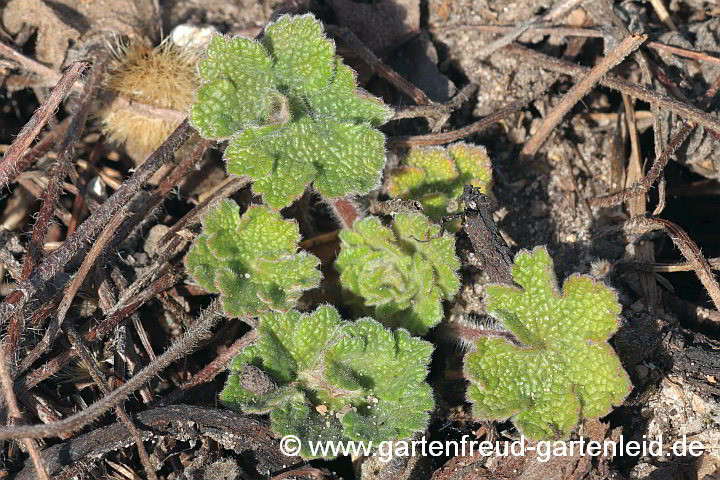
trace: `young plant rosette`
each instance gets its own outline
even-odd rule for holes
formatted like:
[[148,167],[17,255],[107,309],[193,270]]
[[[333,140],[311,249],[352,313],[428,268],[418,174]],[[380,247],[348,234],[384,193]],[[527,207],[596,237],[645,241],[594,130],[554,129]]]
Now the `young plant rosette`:
[[283,16],[267,27],[260,42],[244,38],[215,37],[208,48],[207,57],[199,63],[199,72],[204,84],[197,90],[190,117],[191,124],[207,139],[230,139],[224,156],[230,174],[250,176],[254,180],[253,191],[263,196],[265,202],[273,208],[285,207],[300,196],[310,182],[322,196],[330,199],[352,194],[364,194],[378,187],[385,160],[384,135],[376,129],[391,117],[392,111],[382,101],[357,88],[354,72],[335,56],[335,44],[325,36],[321,23],[310,14],[299,16]]
[[390,172],[387,189],[389,195],[407,200],[417,200],[422,204],[425,214],[437,221],[450,214],[460,212],[461,204],[457,200],[462,194],[465,185],[471,185],[479,189],[481,193],[489,194],[492,174],[490,159],[484,147],[460,142],[446,147],[424,147],[411,149],[400,167],[394,169]]
[[511,417],[518,430],[531,440],[563,439],[568,437],[572,428],[583,418],[596,418],[608,414],[614,405],[621,405],[633,386],[608,340],[617,328],[621,309],[613,290],[587,276],[573,275],[564,282],[562,295],[557,292],[552,260],[544,248],[536,248],[532,252],[524,251],[516,256],[512,272],[513,279],[521,288],[499,285],[485,286],[487,312],[500,321],[515,337],[520,344],[496,337],[481,338],[475,342],[475,350],[466,356],[465,375],[470,381],[467,398],[473,403],[473,413],[476,418],[503,420]]
[[424,335],[432,327],[438,324],[444,316],[442,300],[451,300],[460,288],[458,272],[460,263],[455,253],[455,236],[448,234],[440,235],[441,227],[420,213],[401,213],[394,217],[391,228],[384,227],[378,217],[369,217],[354,222],[352,229],[340,231],[341,249],[334,266],[339,272],[342,286],[356,297],[362,307],[370,308],[374,317],[388,326],[405,328],[415,335]]
[[412,337],[405,329],[390,331],[371,318],[363,318],[354,322],[344,321],[332,306],[322,306],[309,315],[294,311],[262,315],[258,321],[256,343],[234,358],[231,365],[231,374],[220,398],[227,407],[249,413],[270,414],[272,431],[279,436],[296,435],[302,442],[301,455],[306,458],[315,458],[308,446],[308,442],[338,442],[357,441],[379,443],[385,441],[407,439],[415,432],[425,430],[434,403],[430,387],[425,381],[433,348],[431,343]]
[[251,206],[241,217],[239,206],[231,200],[224,200],[206,214],[203,220],[203,232],[196,240],[185,259],[187,270],[197,283],[211,293],[221,293],[225,312],[234,316],[253,315],[273,311],[286,311],[294,307],[304,291],[318,286],[322,275],[318,268],[319,260],[306,252],[297,252],[300,235],[297,223],[291,220],[286,220],[277,212],[262,206]]

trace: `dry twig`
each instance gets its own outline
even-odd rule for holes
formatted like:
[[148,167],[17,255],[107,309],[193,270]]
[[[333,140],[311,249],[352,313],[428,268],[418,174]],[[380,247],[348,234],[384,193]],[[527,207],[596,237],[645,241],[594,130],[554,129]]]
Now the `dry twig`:
[[628,37],[615,48],[585,75],[583,79],[574,85],[548,114],[541,125],[523,148],[521,155],[533,156],[538,150],[555,127],[561,122],[563,118],[578,101],[587,94],[594,85],[611,69],[623,61],[629,54],[635,50],[647,39],[647,35],[636,35]]
[[46,256],[41,264],[35,269],[27,281],[19,283],[16,289],[8,295],[0,305],[0,325],[6,322],[11,315],[23,308],[32,297],[55,275],[97,235],[117,211],[129,201],[164,163],[170,159],[173,153],[191,135],[191,128],[186,120],[166,140],[107,201],[84,222],[79,227],[75,233],[67,238],[62,247]]
[[212,328],[223,318],[222,309],[218,300],[214,300],[181,338],[173,342],[169,348],[152,363],[145,367],[123,385],[90,406],[60,421],[44,425],[20,426],[4,428],[0,428],[0,439],[39,438],[55,437],[61,434],[76,431],[101,416],[108,410],[117,405],[157,374],[182,356],[190,354],[198,343],[209,334]]
[[[23,416],[19,409],[15,395],[13,391],[13,384],[9,367],[11,363],[10,360],[12,353],[4,341],[0,345],[0,383],[2,386],[5,401],[12,417],[17,421],[21,420]],[[49,480],[49,476],[44,466],[35,439],[25,439],[23,442],[28,450],[34,466],[37,476],[41,480]]]
[[652,217],[648,218],[641,217],[632,219],[625,223],[623,228],[631,232],[644,233],[655,230],[662,230],[666,231],[673,242],[678,248],[691,266],[708,293],[715,306],[716,310],[720,310],[720,286],[714,276],[710,265],[708,261],[703,255],[698,246],[692,240],[683,229],[666,219]]
[[[12,177],[16,175],[18,162],[21,160],[27,149],[46,124],[74,84],[88,65],[86,62],[75,62],[65,72],[44,102],[22,129],[5,154],[0,162],[0,188],[6,186]],[[0,42],[0,50],[8,47]]]

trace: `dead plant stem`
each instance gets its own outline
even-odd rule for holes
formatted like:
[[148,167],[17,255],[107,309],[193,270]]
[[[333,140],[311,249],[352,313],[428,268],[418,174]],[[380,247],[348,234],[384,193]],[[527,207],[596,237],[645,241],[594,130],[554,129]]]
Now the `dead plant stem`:
[[[17,164],[21,160],[27,149],[49,120],[74,84],[88,65],[86,62],[75,62],[65,72],[44,102],[25,125],[12,143],[0,162],[0,188],[7,186],[11,178],[17,170]],[[0,42],[0,52],[10,48]]]
[[558,104],[550,111],[541,125],[535,133],[524,146],[521,155],[531,156],[535,155],[552,131],[576,103],[584,97],[591,89],[607,72],[620,63],[631,53],[635,50],[647,39],[647,35],[636,35],[627,37],[593,68],[565,94]]
[[172,343],[168,349],[153,362],[145,367],[123,385],[90,406],[60,421],[43,425],[21,426],[0,428],[0,439],[39,438],[55,437],[60,434],[76,431],[101,416],[108,410],[119,404],[158,373],[183,356],[190,354],[201,340],[209,335],[211,330],[223,317],[220,301],[215,299],[201,314],[197,320],[182,337]]

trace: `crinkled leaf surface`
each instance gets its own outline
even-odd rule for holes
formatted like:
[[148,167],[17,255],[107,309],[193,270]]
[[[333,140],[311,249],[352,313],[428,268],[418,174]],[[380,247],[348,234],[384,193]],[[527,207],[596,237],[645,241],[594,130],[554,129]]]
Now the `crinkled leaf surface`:
[[[311,314],[302,314],[295,311],[262,315],[259,320],[257,342],[234,359],[231,366],[231,374],[221,396],[222,402],[231,408],[254,413],[270,413],[273,432],[280,436],[293,434],[302,439],[305,448],[301,453],[306,459],[312,456],[307,447],[307,441],[352,440],[377,442],[409,438],[414,432],[424,430],[434,404],[430,387],[425,380],[432,350],[431,343],[413,337],[405,330],[390,331],[371,318],[364,318],[354,322],[343,321],[332,306],[322,306]],[[254,389],[248,383],[246,365],[258,366],[276,382],[276,388],[271,391]]]
[[391,228],[384,227],[378,217],[369,217],[355,222],[351,230],[344,230],[340,233],[341,251],[335,263],[343,287],[359,298],[363,305],[372,309],[376,318],[388,326],[399,326],[421,336],[443,319],[442,300],[451,300],[458,291],[460,284],[457,272],[461,265],[455,254],[455,237],[449,234],[439,235],[440,227],[421,214],[415,213],[396,214]]
[[261,42],[243,38],[215,37],[209,47],[207,57],[200,62],[199,70],[204,83],[197,91],[190,117],[192,125],[207,139],[231,139],[225,154],[229,174],[250,176],[255,182],[252,188],[273,208],[285,207],[302,194],[308,184],[314,182],[319,193],[328,198],[335,198],[351,194],[364,194],[378,186],[385,162],[384,135],[374,128],[388,121],[393,112],[379,99],[371,96],[357,88],[354,72],[336,57],[334,43],[325,37],[321,23],[311,15],[281,17],[267,27]]
[[504,419],[512,416],[517,428],[531,439],[566,438],[581,418],[594,418],[608,414],[613,405],[621,405],[632,386],[616,354],[607,341],[616,330],[621,309],[613,290],[587,276],[573,275],[565,281],[562,294],[557,293],[552,261],[544,248],[537,248],[531,252],[521,252],[516,257],[511,276],[521,288],[498,285],[486,286],[487,311],[502,322],[523,345],[517,345],[503,338],[486,338],[476,341],[476,350],[466,356],[465,373],[470,382],[468,397],[472,404],[475,418]]
[[452,202],[462,195],[464,185],[470,184],[481,189],[482,193],[490,192],[491,176],[491,163],[484,147],[459,142],[448,147],[433,147],[415,148],[409,151],[403,165],[391,171],[388,182],[388,192],[390,196],[421,201],[426,214],[435,221],[445,216],[460,210],[459,202]]
[[296,222],[283,219],[280,214],[260,206],[252,206],[240,217],[238,204],[226,199],[208,213],[203,220],[203,233],[198,238],[185,259],[188,271],[202,287],[211,292],[222,293],[225,311],[233,316],[250,315],[271,311],[286,311],[293,308],[303,291],[318,286],[322,274],[318,269],[319,259],[304,252],[297,253],[297,246],[300,236]]

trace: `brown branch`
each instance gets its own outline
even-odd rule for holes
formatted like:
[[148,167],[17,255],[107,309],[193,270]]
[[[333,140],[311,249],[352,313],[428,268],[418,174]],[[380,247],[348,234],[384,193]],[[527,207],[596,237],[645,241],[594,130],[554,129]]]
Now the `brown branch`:
[[[75,62],[65,72],[44,102],[22,129],[5,154],[0,162],[0,189],[8,184],[12,175],[16,175],[17,169],[17,164],[21,159],[32,142],[52,116],[71,88],[88,65],[86,62]],[[10,48],[0,42],[0,51]]]
[[[13,384],[9,367],[12,362],[12,352],[4,342],[0,344],[0,382],[8,409],[12,418],[18,421],[22,420],[23,416],[19,409],[13,389]],[[45,468],[35,440],[31,439],[26,439],[21,443],[24,443],[31,457],[37,476],[41,480],[49,480],[49,476]]]
[[[695,122],[712,131],[720,132],[720,121],[707,113],[691,105],[676,100],[666,95],[625,80],[610,74],[608,74],[598,82],[602,85],[629,95],[672,112],[679,116]],[[542,68],[575,77],[586,75],[589,69],[518,45],[506,46],[506,50]]]
[[0,439],[4,440],[24,438],[44,438],[55,437],[61,434],[76,431],[98,418],[108,410],[122,402],[129,395],[142,386],[154,376],[178,359],[191,353],[199,342],[210,334],[211,330],[223,317],[222,309],[219,301],[215,300],[203,312],[197,320],[180,339],[174,341],[166,351],[158,357],[156,361],[146,366],[124,384],[105,397],[86,408],[60,421],[43,425],[21,426],[5,428],[0,428]]
[[[155,281],[146,289],[131,298],[127,303],[122,300],[107,312],[105,319],[84,335],[86,341],[96,342],[104,338],[117,327],[117,325],[148,301],[160,293],[169,289],[176,283],[179,276],[179,272],[171,272]],[[21,377],[16,381],[29,390],[55,374],[70,362],[73,354],[69,351],[65,351],[37,369],[31,372],[25,377]]]
[[401,136],[391,137],[387,139],[386,144],[388,148],[408,148],[420,146],[429,146],[446,144],[464,138],[481,131],[511,115],[523,109],[539,95],[535,94],[528,98],[513,102],[501,108],[478,121],[456,130],[441,133],[411,136]]
[[710,265],[708,261],[703,255],[700,249],[684,230],[677,225],[665,219],[654,217],[648,218],[635,218],[630,220],[625,223],[623,228],[631,231],[638,230],[642,233],[654,230],[662,230],[666,231],[673,242],[681,252],[705,288],[709,295],[715,306],[716,310],[720,310],[720,286],[714,276]]
[[228,367],[231,360],[255,340],[257,336],[256,330],[253,329],[237,340],[233,344],[197,373],[189,380],[182,384],[179,388],[163,399],[160,403],[161,406],[170,405],[181,401],[185,395],[190,389],[211,381],[215,376]]
[[[158,243],[160,245],[166,245],[171,239],[176,238],[177,233],[184,228],[192,224],[204,214],[208,209],[212,205],[216,202],[228,197],[247,185],[250,181],[249,176],[243,176],[233,178],[209,195],[194,208],[174,224],[165,234]],[[165,251],[173,250],[166,248]]]
[[[74,326],[68,324],[66,327],[68,338],[74,350],[84,365],[98,387],[105,396],[111,393],[106,383],[107,379],[95,360],[81,335],[77,331]],[[145,448],[144,443],[144,439],[128,415],[123,409],[121,405],[116,405],[115,410],[116,414],[129,431],[133,439],[146,474],[147,478],[151,480],[158,480],[155,469]]]
[[186,120],[178,126],[170,136],[135,172],[111,197],[86,220],[80,226],[76,232],[68,237],[60,248],[45,257],[43,261],[33,272],[29,279],[25,282],[21,282],[4,300],[0,305],[0,325],[4,324],[15,312],[24,307],[33,295],[44,286],[46,282],[63,269],[66,264],[92,241],[117,211],[129,202],[132,198],[162,165],[171,158],[174,151],[181,146],[193,131]]
[[595,66],[577,83],[567,92],[556,106],[550,111],[541,125],[522,149],[521,155],[533,156],[545,141],[553,129],[561,122],[563,118],[578,101],[582,99],[601,78],[609,71],[624,60],[629,54],[635,50],[647,39],[647,35],[634,35],[626,38]]
[[54,128],[45,135],[23,156],[15,164],[11,172],[8,172],[7,185],[15,182],[18,177],[29,168],[40,158],[50,150],[59,138],[64,136],[70,124],[72,117],[67,117]]
[[[652,186],[658,178],[674,153],[689,137],[692,132],[697,125],[693,122],[687,122],[682,126],[662,152],[661,155],[656,158],[648,172],[642,180],[621,191],[595,198],[589,199],[590,204],[594,206],[610,206],[622,203],[632,197],[646,193]],[[720,74],[716,79],[711,87],[707,90],[700,106],[705,109],[709,108],[712,104],[716,94],[720,88]]]
[[464,102],[468,101],[473,94],[477,90],[478,85],[471,83],[464,87],[449,101],[439,104],[394,107],[394,113],[391,120],[395,120],[411,118],[426,117],[434,118],[443,116],[452,113],[453,110],[459,108]]
[[55,315],[53,315],[44,335],[40,341],[23,359],[18,373],[21,373],[28,369],[37,359],[51,347],[77,292],[84,282],[88,274],[99,258],[118,227],[127,216],[127,212],[123,209],[115,215],[100,234],[83,261],[79,269],[66,289]]
[[374,73],[388,81],[413,100],[417,105],[429,105],[433,103],[425,92],[407,80],[394,70],[385,64],[366,46],[362,42],[351,30],[345,27],[330,25],[325,25],[326,30],[336,37],[341,39],[351,50],[353,54],[357,56],[371,68]]
[[52,170],[37,219],[33,228],[32,235],[23,267],[23,280],[27,280],[42,254],[42,247],[54,212],[55,206],[62,191],[62,183],[66,176],[71,164],[76,143],[83,132],[89,110],[101,81],[105,62],[101,61],[93,66],[90,76],[90,81],[86,82],[81,95],[81,100],[61,144],[60,152]]

